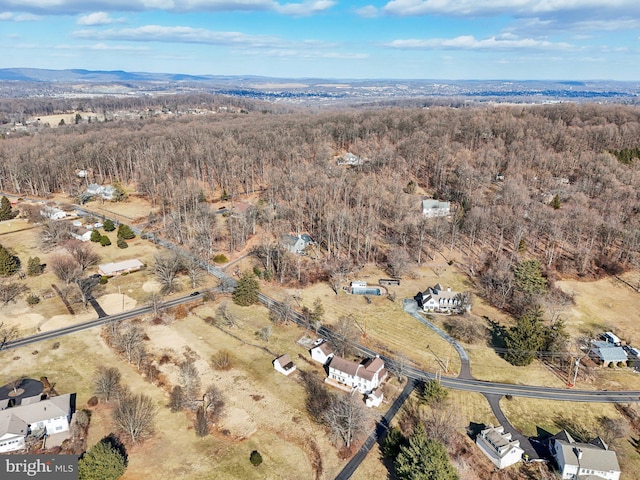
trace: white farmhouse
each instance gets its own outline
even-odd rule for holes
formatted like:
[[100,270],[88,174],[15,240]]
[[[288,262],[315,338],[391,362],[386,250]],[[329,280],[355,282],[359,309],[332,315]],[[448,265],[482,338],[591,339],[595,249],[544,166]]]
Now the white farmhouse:
[[376,389],[386,377],[387,372],[384,367],[384,363],[378,356],[372,359],[368,359],[363,363],[358,363],[334,355],[329,364],[329,373],[328,380],[356,389],[361,393],[369,393]]
[[334,356],[334,352],[330,343],[323,339],[318,339],[314,344],[313,348],[311,348],[310,352],[312,359],[324,365]]
[[502,469],[521,461],[524,451],[520,446],[519,440],[513,440],[511,433],[505,432],[503,426],[496,427],[491,426],[481,431],[476,438],[476,444],[481,450],[494,464],[497,468]]

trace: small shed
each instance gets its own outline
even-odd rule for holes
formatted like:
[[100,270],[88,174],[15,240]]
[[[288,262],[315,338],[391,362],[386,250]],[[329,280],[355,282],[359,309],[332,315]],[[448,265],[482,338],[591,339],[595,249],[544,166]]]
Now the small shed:
[[287,376],[294,372],[297,368],[293,362],[288,354],[284,354],[274,360],[273,364],[275,370]]

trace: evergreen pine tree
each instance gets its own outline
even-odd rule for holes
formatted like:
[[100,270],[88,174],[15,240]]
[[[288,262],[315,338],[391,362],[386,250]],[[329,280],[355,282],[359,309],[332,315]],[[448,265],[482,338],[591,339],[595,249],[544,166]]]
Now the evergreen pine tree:
[[78,466],[78,476],[79,480],[117,480],[124,474],[127,462],[125,455],[112,443],[108,437],[93,446],[79,459]]
[[247,271],[241,276],[233,293],[232,298],[237,305],[246,306],[252,305],[258,303],[259,284],[258,281],[252,272]]
[[100,245],[104,247],[107,246],[111,245],[111,242],[108,236],[104,235],[100,237]]
[[556,194],[553,198],[552,202],[551,203],[552,208],[556,209],[556,210],[560,209],[561,205],[561,201],[560,200],[559,195]]
[[14,218],[15,214],[12,210],[11,204],[9,200],[5,195],[0,200],[0,221],[9,220]]
[[116,227],[115,226],[114,222],[110,219],[106,219],[104,222],[103,227],[105,231],[109,232],[114,231]]
[[90,241],[92,242],[99,243],[101,240],[102,236],[98,230],[93,230],[90,237]]
[[408,442],[408,445],[402,445],[394,463],[397,475],[400,480],[457,480],[458,476],[450,461],[444,446],[441,442],[433,439],[428,439],[421,424],[419,424],[415,429]]
[[33,276],[38,275],[42,273],[42,265],[41,261],[39,257],[30,257],[28,260],[27,269],[27,273],[29,276]]
[[545,339],[545,330],[542,321],[542,317],[543,313],[540,307],[536,305],[529,310],[517,320],[516,326],[512,327],[507,333],[505,337],[505,346],[507,350],[504,357],[509,363],[518,366],[526,366],[532,363],[538,350],[542,347]]
[[126,240],[129,240],[135,238],[135,234],[132,229],[128,225],[124,224],[120,224],[118,227],[118,231],[117,236]]
[[20,263],[18,257],[14,255],[4,247],[0,244],[0,276],[9,276],[13,274],[18,271],[20,267]]

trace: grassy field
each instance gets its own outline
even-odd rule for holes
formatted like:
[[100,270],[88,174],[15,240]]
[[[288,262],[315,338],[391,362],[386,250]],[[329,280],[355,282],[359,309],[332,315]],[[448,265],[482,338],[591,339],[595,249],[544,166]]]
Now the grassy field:
[[[163,474],[185,479],[216,478],[313,478],[312,461],[322,464],[323,478],[331,478],[343,465],[323,429],[309,418],[304,407],[304,389],[298,373],[286,377],[274,371],[271,360],[278,354],[289,353],[300,370],[322,374],[320,365],[309,362],[307,349],[296,342],[306,333],[295,326],[277,327],[268,343],[256,338],[255,331],[269,323],[266,310],[260,307],[242,308],[230,304],[229,309],[238,321],[238,325],[228,334],[205,323],[202,318],[213,314],[220,301],[195,308],[192,315],[168,325],[145,325],[148,336],[147,347],[154,355],[168,354],[173,361],[160,366],[167,386],[159,387],[145,382],[136,370],[116,356],[104,343],[96,330],[72,335],[59,339],[60,347],[53,350],[51,342],[1,353],[0,384],[21,373],[36,378],[46,375],[60,393],[78,392],[78,408],[84,408],[92,392],[91,379],[98,365],[113,365],[122,372],[123,380],[134,392],[143,392],[152,397],[158,409],[155,436],[142,444],[129,446],[130,462],[125,479],[147,478],[154,466],[162,465]],[[177,365],[186,353],[196,360],[204,386],[214,383],[224,391],[226,401],[225,412],[214,433],[203,439],[197,438],[193,430],[190,417],[184,413],[171,413],[166,406],[168,399],[167,391],[177,378]],[[92,421],[89,433],[89,445],[112,431],[109,408],[101,405],[92,410]],[[213,370],[210,363],[211,355],[221,349],[227,349],[232,353],[233,367],[226,371]],[[261,452],[265,462],[256,469],[248,461],[250,452],[255,449]]]

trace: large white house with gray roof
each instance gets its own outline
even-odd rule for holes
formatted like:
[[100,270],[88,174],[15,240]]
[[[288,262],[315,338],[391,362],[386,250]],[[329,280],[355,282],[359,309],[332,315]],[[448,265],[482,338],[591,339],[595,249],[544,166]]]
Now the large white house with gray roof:
[[605,442],[598,437],[588,443],[576,442],[565,429],[549,439],[549,449],[557,464],[562,479],[592,479],[619,480],[621,472],[616,453],[608,448]]
[[4,409],[0,411],[0,453],[15,451],[25,447],[25,440],[28,435],[46,434],[50,435],[68,431],[75,404],[75,394],[66,394],[31,403],[22,404],[18,406]]

